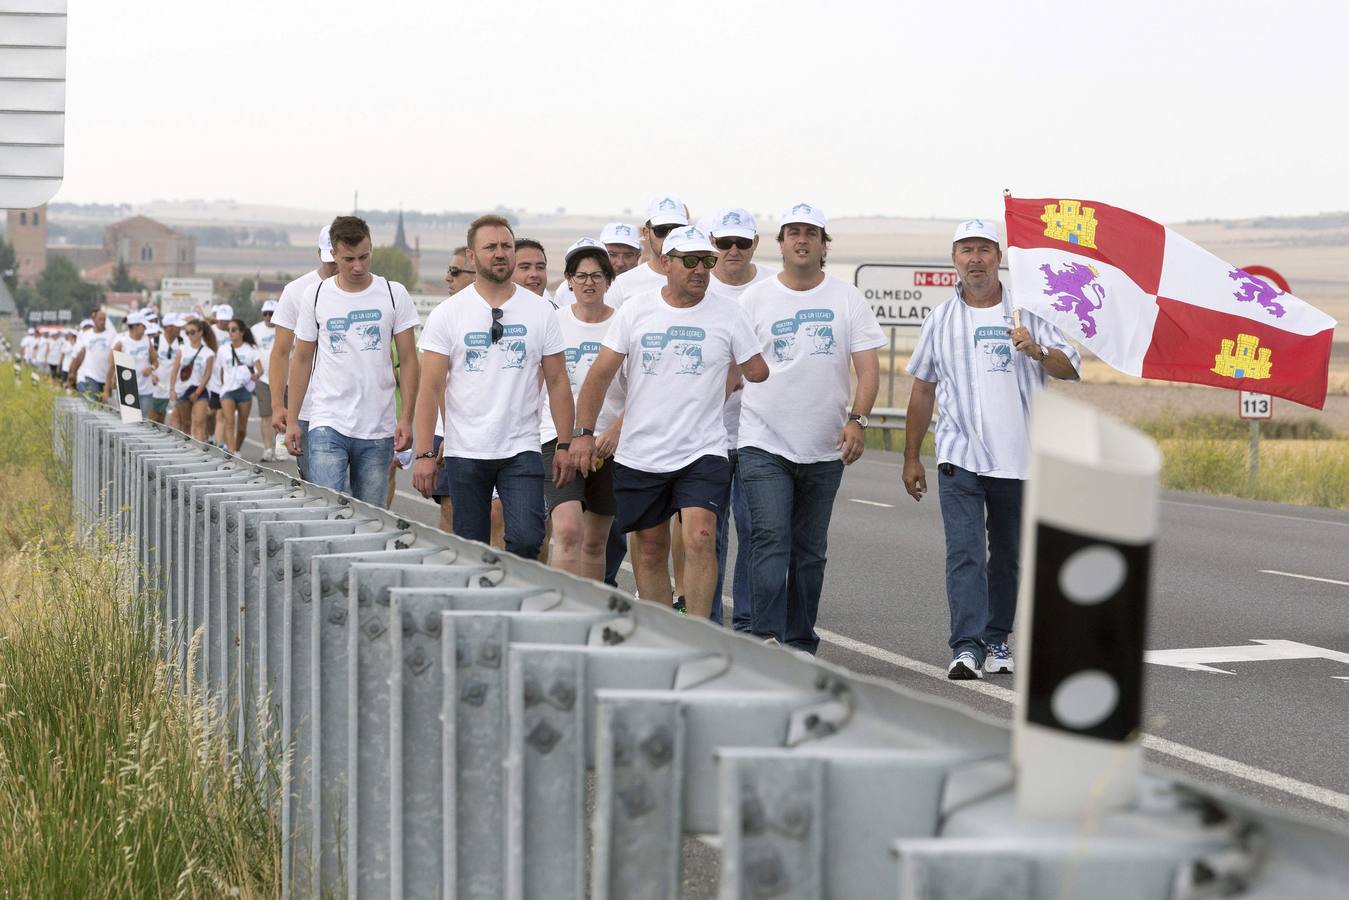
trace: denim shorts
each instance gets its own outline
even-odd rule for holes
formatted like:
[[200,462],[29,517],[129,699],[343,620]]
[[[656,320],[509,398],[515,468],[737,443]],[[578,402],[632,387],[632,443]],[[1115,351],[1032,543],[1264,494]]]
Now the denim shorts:
[[212,410],[217,410],[221,409],[221,394],[208,390],[207,393],[208,407]]
[[732,471],[728,458],[709,454],[698,458],[681,469],[666,473],[651,473],[612,462],[614,492],[617,508],[616,521],[620,530],[624,533],[659,526],[680,510],[693,507],[707,509],[720,517],[728,500]]
[[220,399],[228,399],[237,404],[250,403],[253,401],[253,395],[246,387],[240,387],[222,394]]

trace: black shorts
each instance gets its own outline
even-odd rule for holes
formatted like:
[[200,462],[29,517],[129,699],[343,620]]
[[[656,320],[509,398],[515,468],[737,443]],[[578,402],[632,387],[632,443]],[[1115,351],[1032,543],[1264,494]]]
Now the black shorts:
[[208,407],[212,410],[221,410],[221,395],[216,392],[207,390]]
[[578,474],[565,487],[557,488],[552,480],[552,469],[557,439],[542,445],[542,458],[545,478],[544,487],[546,516],[564,502],[579,501],[584,511],[603,516],[615,516],[617,509],[614,494],[613,460],[606,460],[597,471],[588,474],[583,477]]
[[680,509],[696,507],[706,509],[720,516],[728,500],[732,474],[730,462],[725,456],[704,455],[679,470],[667,473],[653,473],[613,463],[613,485],[617,508],[616,525],[625,533],[657,526],[665,522]]
[[[436,481],[432,493],[432,498],[450,497],[449,461],[439,457],[437,457],[437,472]],[[433,452],[439,453],[444,440],[443,436],[436,434],[433,438]]]

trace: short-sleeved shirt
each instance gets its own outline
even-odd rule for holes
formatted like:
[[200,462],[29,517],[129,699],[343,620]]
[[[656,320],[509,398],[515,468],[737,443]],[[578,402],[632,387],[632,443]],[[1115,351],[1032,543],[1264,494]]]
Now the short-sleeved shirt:
[[390,350],[395,336],[417,327],[420,321],[414,304],[404,286],[376,275],[363,291],[349,292],[338,287],[336,276],[311,285],[302,297],[294,334],[297,340],[317,342],[314,370],[311,374],[304,404],[310,429],[330,427],[345,436],[358,439],[380,439],[393,436],[396,424],[395,373]]
[[273,314],[272,325],[286,328],[294,332],[299,314],[299,305],[307,290],[322,280],[317,269],[308,272],[287,283],[284,287]]
[[[579,398],[579,393],[590,370],[598,355],[602,341],[613,320],[613,315],[599,323],[588,323],[577,319],[570,305],[555,312],[564,341],[564,359],[574,401]],[[624,398],[623,379],[616,376],[609,386],[594,429],[598,434],[609,428],[623,411]],[[541,444],[559,437],[552,419],[548,398],[545,391],[541,413],[540,426]]]
[[90,379],[102,384],[107,378],[112,344],[118,339],[118,332],[109,325],[102,332],[91,329],[83,331],[79,339],[78,347],[84,351],[84,356],[77,374],[77,379]]
[[265,384],[269,382],[270,355],[275,342],[275,325],[268,325],[265,321],[256,323],[250,328],[254,337],[262,366],[262,374],[259,380]]
[[449,357],[444,403],[444,456],[479,459],[505,459],[523,452],[540,452],[540,413],[543,389],[542,358],[563,352],[565,345],[552,304],[520,286],[500,307],[501,339],[492,343],[493,309],[474,284],[441,302],[431,313],[421,335],[421,350]]
[[666,275],[655,270],[648,261],[638,265],[617,277],[606,293],[604,303],[618,310],[627,300],[666,286],[668,279]]
[[614,459],[623,465],[651,473],[675,472],[707,454],[727,458],[727,436],[722,416],[729,365],[745,363],[760,352],[752,327],[736,302],[710,291],[693,307],[674,307],[664,299],[661,288],[627,300],[615,315],[602,345],[626,356],[627,384],[623,433]]
[[[1013,410],[1017,413],[1021,428],[985,429],[981,382],[976,364],[993,364],[983,356],[1001,352],[983,345],[995,336],[989,331],[976,333],[991,326],[976,323],[976,311],[964,302],[959,285],[953,296],[934,309],[923,324],[916,347],[906,369],[913,377],[936,385],[936,399],[940,414],[935,434],[938,463],[948,463],[981,475],[1008,472],[999,461],[1028,458],[1027,438],[1031,398],[1045,386],[1047,375],[1040,363],[1021,353],[1011,352],[1006,367],[1015,385]],[[1037,344],[1064,352],[1075,369],[1080,369],[1080,356],[1055,327],[1023,309],[1020,320]],[[999,314],[1003,330],[1011,328],[1014,299],[1005,285]],[[1025,479],[1025,471],[1001,475]]]
[[787,288],[777,277],[758,283],[745,292],[740,304],[753,326],[771,375],[765,382],[744,385],[738,446],[758,448],[801,464],[839,460],[838,435],[847,420],[851,389],[850,354],[882,347],[886,339],[872,311],[856,287],[828,275],[819,285],[803,292]]
[[[747,290],[758,283],[772,278],[778,274],[780,270],[766,265],[755,263],[756,271],[751,280],[743,285],[731,285],[720,281],[714,273],[709,282],[709,291],[716,292],[739,303]],[[738,434],[742,400],[742,391],[737,390],[728,397],[723,409],[723,419],[728,435],[728,448],[735,448],[738,444]]]

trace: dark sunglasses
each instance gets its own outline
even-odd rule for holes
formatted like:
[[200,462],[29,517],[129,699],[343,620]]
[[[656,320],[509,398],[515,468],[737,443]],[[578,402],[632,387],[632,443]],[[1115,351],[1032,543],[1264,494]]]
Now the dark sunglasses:
[[682,226],[675,224],[665,224],[667,225],[651,226],[650,231],[656,238],[663,239],[668,236],[670,232]]
[[501,321],[504,312],[500,308],[496,308],[491,311],[493,320],[490,331],[491,341],[492,345],[496,343],[504,336],[504,326]]
[[714,238],[713,244],[718,250],[727,251],[733,247],[743,251],[749,250],[753,245],[753,240],[739,237]]
[[694,269],[698,266],[700,262],[705,269],[713,269],[717,262],[717,257],[711,255],[705,256],[686,255],[682,256],[673,256],[673,258],[681,261],[686,269]]
[[452,266],[447,269],[448,275],[452,278],[456,278],[463,274],[476,274],[476,270],[461,268],[457,266]]

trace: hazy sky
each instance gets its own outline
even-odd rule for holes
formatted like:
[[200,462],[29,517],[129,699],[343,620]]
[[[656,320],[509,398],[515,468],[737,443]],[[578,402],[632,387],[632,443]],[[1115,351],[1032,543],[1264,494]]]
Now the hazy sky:
[[1212,2],[809,2],[510,2],[234,0],[213,4],[175,0],[70,0],[66,178],[59,201],[215,198],[343,211],[358,187],[363,207],[474,210],[502,204],[538,211],[608,212],[642,207],[653,192],[677,192],[699,213],[724,204],[773,211],[805,199],[832,215],[989,216],[999,213],[1002,187],[1022,196],[1086,196],[1166,220],[1348,210],[1349,4]]

